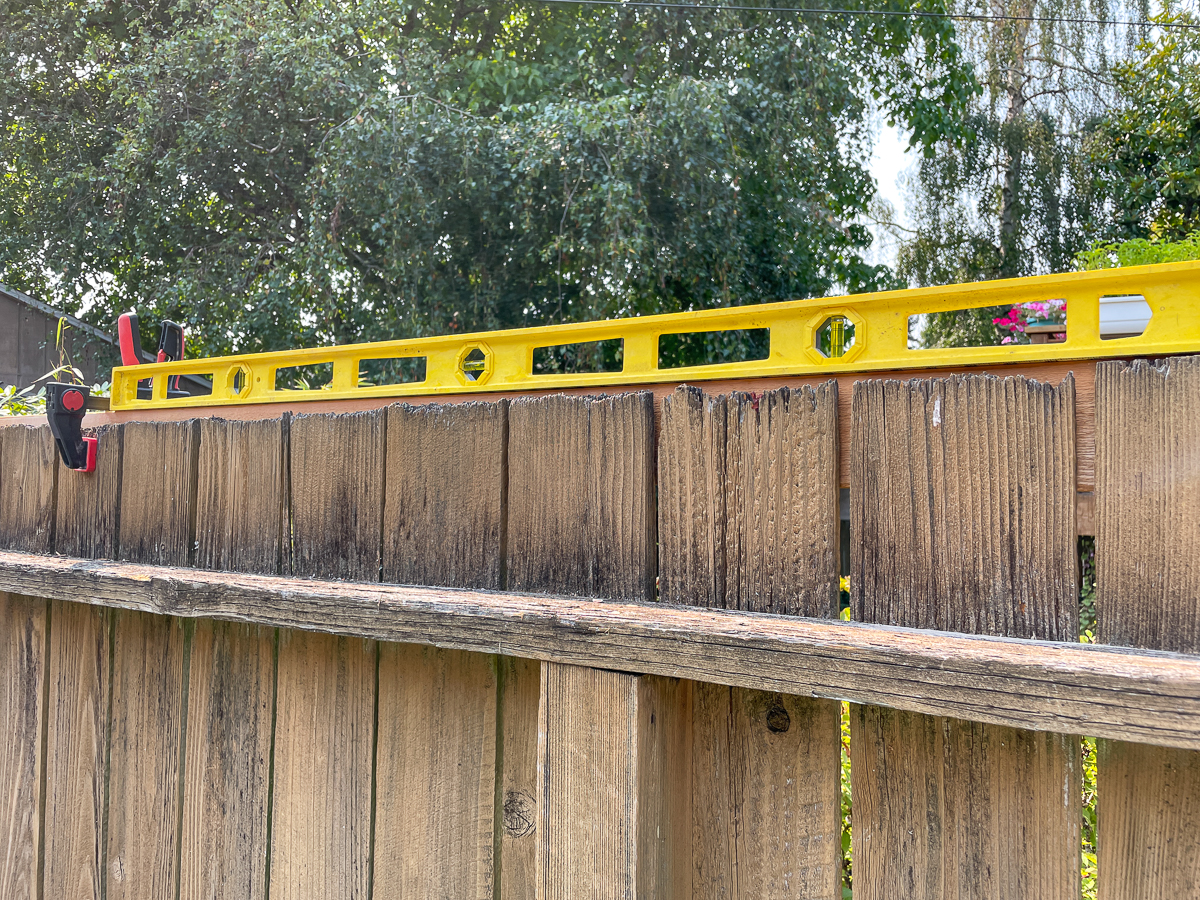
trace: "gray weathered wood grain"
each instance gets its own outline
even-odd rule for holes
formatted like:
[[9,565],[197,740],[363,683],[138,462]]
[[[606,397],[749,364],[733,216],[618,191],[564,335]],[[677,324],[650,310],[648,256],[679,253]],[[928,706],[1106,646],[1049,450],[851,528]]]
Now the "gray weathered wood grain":
[[608,397],[578,397],[559,395],[513,401],[509,408],[509,465],[507,559],[508,588],[529,591],[539,590],[622,599],[649,599],[653,596],[655,572],[654,455],[654,419],[652,394],[641,392]]
[[122,463],[123,425],[111,425],[93,430],[98,442],[96,470],[91,473],[74,472],[60,465],[57,501],[55,552],[66,555],[93,558],[115,558],[117,551]]
[[[1096,495],[1098,527],[1096,550],[1097,580],[1096,609],[1100,641],[1113,644],[1200,653],[1200,356],[1149,362],[1103,362],[1097,365]],[[1169,900],[1196,893],[1200,875],[1200,753],[1102,740],[1098,749],[1099,829],[1099,896],[1107,900],[1163,898]]]
[[59,465],[58,454],[48,427],[44,425],[33,427],[21,425],[0,429],[0,489],[3,493],[3,501],[0,505],[0,546],[28,552],[47,552],[52,548],[55,520],[55,494]]
[[295,416],[289,428],[291,488],[291,574],[373,581],[379,574],[383,498],[386,409],[369,412],[337,415]]
[[[856,383],[852,409],[851,546],[851,598],[853,617],[862,621],[1027,638],[1074,640],[1079,629],[1075,548],[1074,383],[1070,376],[1057,386],[979,375],[918,381],[864,381]],[[938,719],[858,705],[851,711],[851,758],[853,793],[854,891],[865,900],[970,896],[1015,900],[1031,896],[1068,897],[1079,894],[1080,758],[1078,738],[1063,734],[1038,736],[993,724],[963,721],[973,716],[950,707]],[[1075,732],[1067,722],[1057,730]]]
[[386,582],[491,589],[501,589],[507,425],[507,402],[493,403],[431,404],[421,406],[397,405],[389,408],[387,427],[387,481],[384,487],[382,580]]
[[873,380],[856,383],[853,406],[851,496],[851,604],[855,620],[962,632],[1073,641],[1078,637],[1078,585],[1075,560],[1074,385],[1070,376],[1056,387],[1013,378],[1001,380],[990,376],[957,376],[953,378],[905,382]]
[[838,596],[838,557],[837,396],[834,382],[816,388],[784,389],[757,394],[707,395],[693,387],[681,387],[664,400],[658,455],[660,560],[659,597],[669,602],[808,616],[836,616]]
[[199,567],[271,574],[281,574],[283,550],[286,540],[287,460],[285,455],[287,419],[271,419],[246,422],[204,418],[200,423],[197,475],[195,564]]
[[193,520],[199,423],[194,420],[187,422],[146,422],[128,423],[123,428],[122,451],[121,495],[119,517],[119,558],[131,561],[169,565],[188,565],[192,558]]

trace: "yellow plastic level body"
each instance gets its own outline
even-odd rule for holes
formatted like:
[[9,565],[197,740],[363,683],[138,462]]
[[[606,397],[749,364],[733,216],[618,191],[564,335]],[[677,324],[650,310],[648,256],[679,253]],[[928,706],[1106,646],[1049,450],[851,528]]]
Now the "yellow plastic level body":
[[[1200,352],[1200,261],[1046,276],[523,329],[147,364],[113,369],[111,408],[116,409],[183,407],[389,396],[454,394],[794,375],[827,374],[1131,356],[1154,356]],[[909,349],[909,317],[929,313],[1056,299],[1067,300],[1068,319],[1065,342],[959,348]],[[659,339],[664,335],[768,328],[770,353],[762,359],[673,368],[659,368]],[[614,339],[623,340],[622,367],[619,371],[535,375],[535,349]],[[1141,335],[1110,338],[1101,337],[1101,298],[1126,297],[1150,314]],[[360,387],[360,366],[365,360],[425,358],[424,381]],[[332,363],[332,381],[325,388],[310,390],[276,389],[276,373],[281,368]],[[212,379],[212,395],[168,398],[168,378],[187,374]],[[152,380],[150,398],[137,398],[138,380]],[[822,339],[843,353],[823,353],[819,348]]]

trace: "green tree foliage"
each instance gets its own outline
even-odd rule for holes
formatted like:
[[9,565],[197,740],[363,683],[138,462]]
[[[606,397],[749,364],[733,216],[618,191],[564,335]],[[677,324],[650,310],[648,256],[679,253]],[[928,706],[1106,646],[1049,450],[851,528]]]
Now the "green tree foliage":
[[925,146],[955,136],[975,84],[945,20],[805,17],[784,13],[617,9],[492,0],[339,3],[304,0],[86,0],[77,4],[0,0],[0,275],[107,328],[119,310],[137,304],[148,322],[164,315],[185,319],[204,353],[407,336],[756,302],[889,285],[889,273],[862,262],[870,235],[857,221],[872,193],[864,110],[872,95]]
[[[1070,269],[1075,255],[1097,235],[1107,196],[1092,166],[1095,122],[1113,103],[1112,58],[1131,51],[1136,29],[1084,24],[1064,20],[1139,16],[1139,10],[1107,2],[1085,4],[1076,0],[959,0],[957,11],[982,16],[1012,15],[1013,20],[968,23],[959,30],[966,54],[979,71],[985,89],[972,106],[967,122],[975,138],[960,145],[944,143],[919,162],[909,184],[914,231],[902,232],[897,271],[909,284],[929,285],[1021,276]],[[1006,335],[991,322],[1008,310],[1004,306],[927,316],[918,342],[927,347],[995,345]]]
[[1077,259],[1078,269],[1091,270],[1187,261],[1200,259],[1200,230],[1177,241],[1167,240],[1149,240],[1142,238],[1110,243],[1097,243],[1087,250],[1080,253]]
[[[1115,222],[1109,231],[1111,237],[1180,239],[1200,228],[1200,31],[1179,29],[1162,31],[1154,40],[1142,44],[1136,56],[1116,67],[1115,74],[1120,103],[1101,123],[1094,153],[1103,180],[1113,196]],[[1164,16],[1162,21],[1200,24],[1195,15]]]
[[1021,276],[1040,272],[1068,270],[1075,254],[1092,238],[1104,212],[1104,192],[1097,184],[1092,162],[1096,120],[1115,104],[1114,61],[1134,52],[1140,31],[1137,27],[1090,24],[1079,19],[1141,18],[1145,12],[1141,0],[1095,4],[1057,0],[1016,0],[972,6],[965,0],[964,12],[1034,18],[966,25],[965,46],[982,73],[985,90],[971,116],[976,138],[960,152],[949,146],[923,162],[915,182],[918,234],[902,251],[901,273],[920,284]]

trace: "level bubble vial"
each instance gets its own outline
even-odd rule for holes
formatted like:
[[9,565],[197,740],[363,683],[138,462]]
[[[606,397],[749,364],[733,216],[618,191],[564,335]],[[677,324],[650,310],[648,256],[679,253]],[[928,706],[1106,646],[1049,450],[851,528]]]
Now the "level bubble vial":
[[815,335],[815,348],[824,358],[837,359],[845,356],[855,344],[855,325],[848,317],[841,315],[834,315],[828,317],[817,329]]

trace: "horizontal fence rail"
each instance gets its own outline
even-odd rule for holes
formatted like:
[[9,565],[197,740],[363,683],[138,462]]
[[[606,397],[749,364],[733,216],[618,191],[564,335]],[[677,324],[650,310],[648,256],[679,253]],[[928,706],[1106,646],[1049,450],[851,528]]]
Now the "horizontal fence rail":
[[0,579],[12,592],[182,618],[203,618],[511,656],[841,700],[1035,730],[1066,732],[1200,750],[1200,656],[1071,643],[1021,640],[713,609],[678,608],[561,597],[361,583],[329,582],[36,556],[0,551]]

